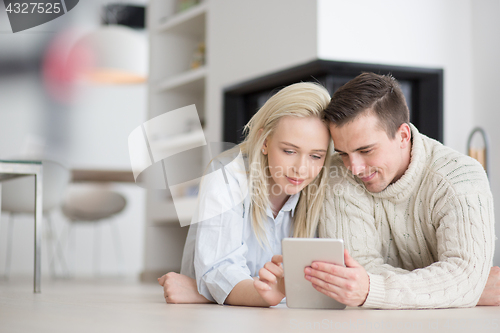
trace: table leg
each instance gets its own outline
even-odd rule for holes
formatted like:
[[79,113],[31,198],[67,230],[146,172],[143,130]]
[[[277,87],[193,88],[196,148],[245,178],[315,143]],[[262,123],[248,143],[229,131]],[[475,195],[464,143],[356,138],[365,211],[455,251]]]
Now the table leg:
[[34,265],[34,293],[41,293],[41,254],[42,232],[43,215],[42,194],[42,182],[43,184],[42,170],[43,166],[41,166],[38,171],[35,175],[35,237],[34,244],[35,242]]

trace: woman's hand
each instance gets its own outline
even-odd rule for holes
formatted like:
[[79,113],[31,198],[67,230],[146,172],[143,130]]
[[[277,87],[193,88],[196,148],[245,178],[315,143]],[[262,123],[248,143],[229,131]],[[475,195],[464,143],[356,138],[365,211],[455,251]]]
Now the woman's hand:
[[159,283],[164,289],[164,296],[167,303],[173,303],[177,304],[188,303],[212,303],[200,294],[198,292],[197,288],[196,281],[190,277],[173,272],[170,272],[157,279]]
[[286,295],[285,291],[284,274],[282,265],[283,259],[282,255],[274,255],[271,262],[267,262],[259,271],[259,279],[254,279],[254,287],[262,298],[271,306],[278,305]]

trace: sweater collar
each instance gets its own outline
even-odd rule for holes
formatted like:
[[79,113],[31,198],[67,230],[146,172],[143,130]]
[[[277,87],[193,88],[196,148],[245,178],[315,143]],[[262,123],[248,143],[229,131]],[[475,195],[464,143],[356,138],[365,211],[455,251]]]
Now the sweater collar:
[[368,192],[374,197],[399,201],[407,198],[414,192],[414,188],[419,184],[422,177],[425,161],[425,154],[423,141],[421,135],[417,129],[413,124],[410,124],[412,139],[411,157],[409,166],[403,175],[399,180],[392,184],[382,191],[377,193]]

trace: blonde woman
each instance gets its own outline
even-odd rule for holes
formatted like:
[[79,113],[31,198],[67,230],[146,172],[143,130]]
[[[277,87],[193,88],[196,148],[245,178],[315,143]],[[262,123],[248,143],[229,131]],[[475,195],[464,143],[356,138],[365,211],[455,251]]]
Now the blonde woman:
[[[185,246],[181,274],[170,272],[157,280],[164,288],[164,293],[167,303],[193,303],[216,302],[220,304],[255,306],[268,306],[277,304],[285,297],[282,279],[278,279],[279,283],[273,283],[282,273],[280,263],[270,263],[273,255],[281,254],[281,240],[286,237],[314,237],[324,196],[331,151],[331,140],[327,126],[320,116],[331,99],[325,88],[315,83],[297,83],[284,88],[270,98],[245,127],[246,138],[243,143],[212,161],[211,166],[225,165],[225,182],[230,186],[246,189],[240,193],[248,193],[239,203],[227,211],[221,210],[225,183],[217,184],[212,181],[203,181],[200,187],[199,204],[196,216],[203,212],[219,209],[221,213],[209,218],[199,218],[202,222],[191,225]],[[228,163],[236,160],[238,155],[242,157],[245,163]],[[271,276],[266,282],[264,274]],[[261,269],[261,281],[257,278]]]

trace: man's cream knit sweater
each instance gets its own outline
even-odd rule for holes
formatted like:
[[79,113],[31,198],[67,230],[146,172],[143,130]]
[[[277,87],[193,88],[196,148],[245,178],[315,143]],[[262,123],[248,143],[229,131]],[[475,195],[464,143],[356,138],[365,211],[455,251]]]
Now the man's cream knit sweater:
[[445,146],[423,135],[412,125],[412,145],[410,165],[403,176],[380,193],[372,193],[344,167],[340,158],[336,156],[331,171],[331,179],[318,231],[320,237],[341,238],[352,256],[368,271],[370,280],[369,294],[363,306],[371,308],[424,308],[469,307],[475,306],[481,295],[491,269],[494,250],[494,217],[492,196],[484,169],[478,162]]

